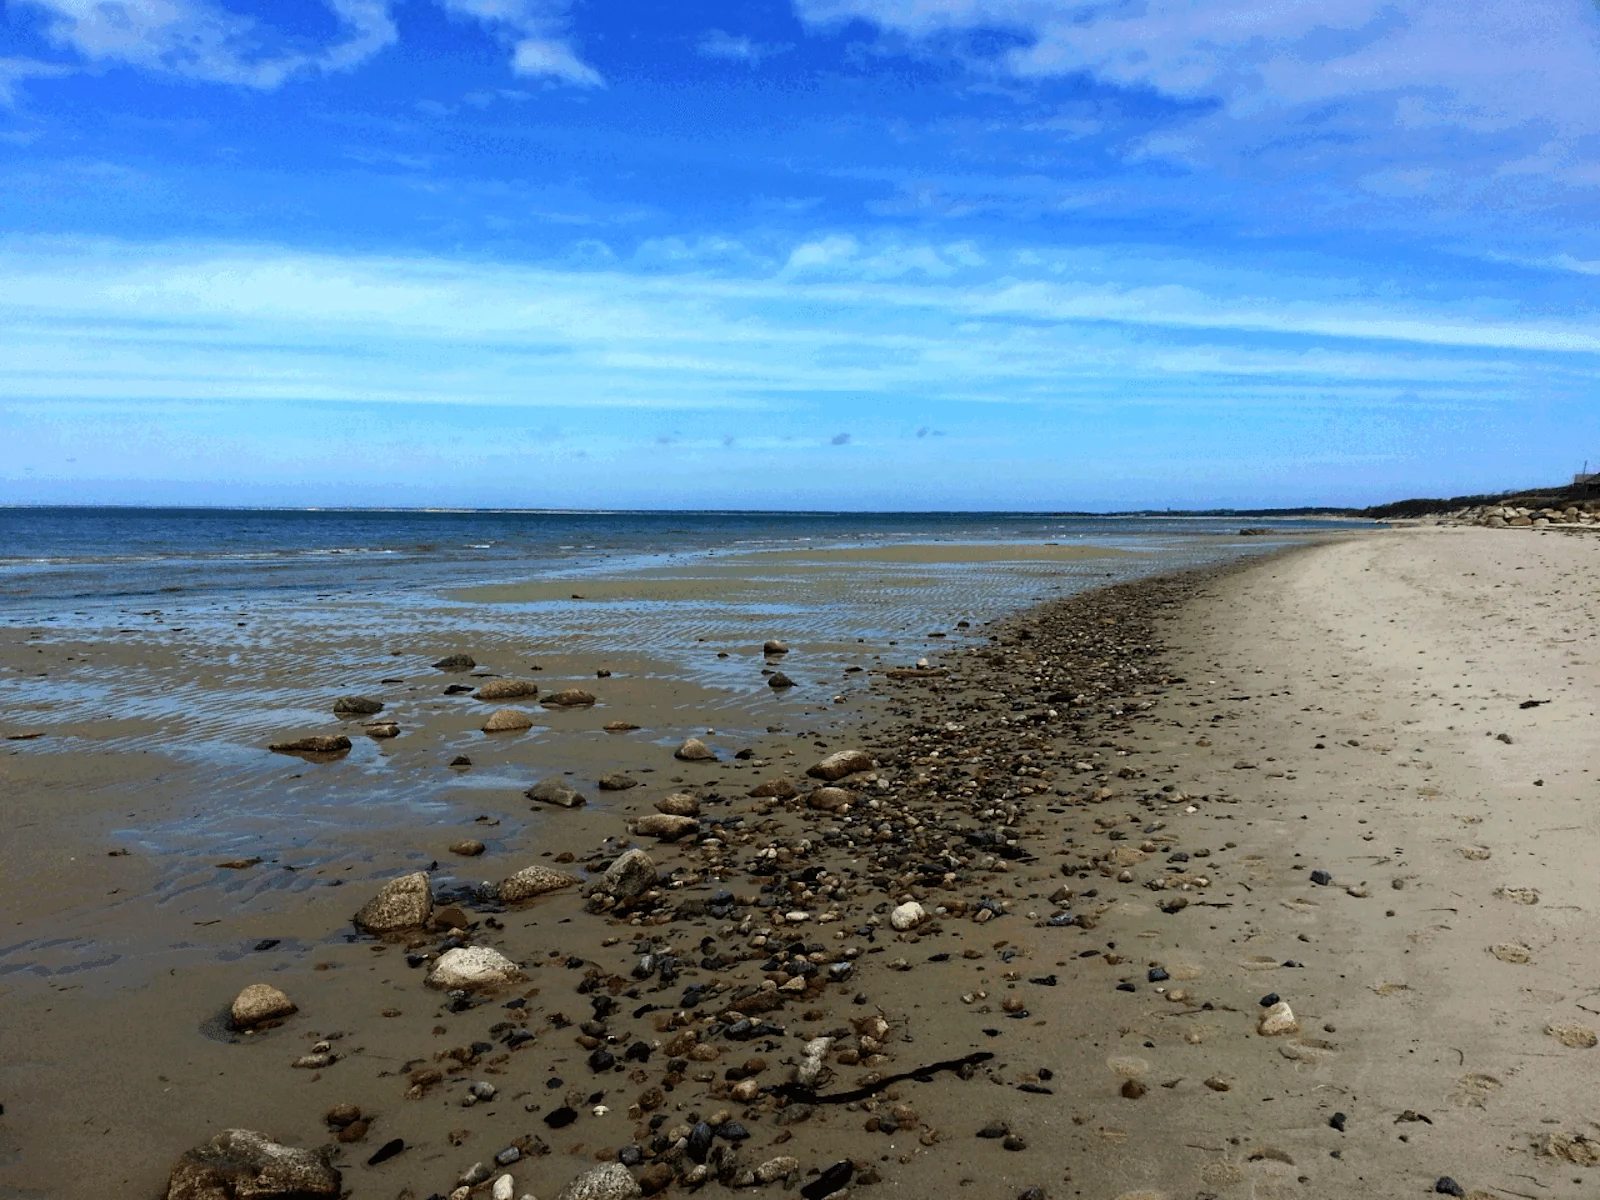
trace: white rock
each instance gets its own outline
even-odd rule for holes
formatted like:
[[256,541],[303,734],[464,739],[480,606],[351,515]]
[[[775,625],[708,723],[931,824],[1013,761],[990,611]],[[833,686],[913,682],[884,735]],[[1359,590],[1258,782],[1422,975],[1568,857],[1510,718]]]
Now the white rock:
[[890,914],[890,923],[893,929],[904,932],[913,929],[926,919],[926,911],[920,903],[913,901],[909,901],[894,908]]
[[243,988],[233,1002],[230,1011],[232,1023],[236,1029],[246,1029],[266,1021],[289,1015],[296,1011],[296,1006],[285,993],[271,985],[256,983]]
[[492,1200],[513,1200],[514,1192],[514,1184],[513,1177],[509,1174],[504,1174],[494,1181],[492,1192]]
[[1263,1036],[1278,1036],[1298,1034],[1301,1028],[1298,1020],[1287,1002],[1279,1001],[1267,1009],[1263,1014],[1258,1024],[1258,1033]]
[[449,950],[433,964],[426,981],[432,987],[447,990],[472,990],[492,988],[521,980],[524,976],[520,968],[506,956],[489,947],[469,946]]

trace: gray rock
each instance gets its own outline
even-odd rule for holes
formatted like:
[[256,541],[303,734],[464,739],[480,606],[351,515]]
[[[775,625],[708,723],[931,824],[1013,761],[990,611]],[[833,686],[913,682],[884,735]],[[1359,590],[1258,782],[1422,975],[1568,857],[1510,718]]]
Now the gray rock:
[[172,1168],[165,1200],[314,1200],[339,1197],[343,1181],[340,1172],[329,1165],[322,1153],[281,1145],[260,1132],[228,1128],[206,1143],[185,1153]]
[[230,1013],[232,1023],[235,1029],[248,1029],[267,1021],[290,1015],[297,1011],[296,1006],[284,992],[270,985],[256,982],[243,988],[231,1004]]
[[654,886],[657,881],[657,871],[653,861],[643,850],[633,849],[622,854],[614,861],[594,888],[622,899],[630,899]]
[[586,803],[586,798],[561,779],[553,777],[542,781],[528,790],[526,794],[529,799],[568,808],[580,807]]
[[781,641],[774,639],[770,639],[764,642],[762,649],[765,655],[782,655],[788,653],[788,648],[786,644]]
[[354,917],[355,925],[366,932],[379,935],[418,928],[426,924],[432,913],[431,891],[427,872],[415,872],[389,881]]
[[521,732],[533,727],[534,722],[525,712],[511,708],[502,708],[492,713],[482,726],[482,730],[487,733],[506,732]]
[[845,750],[829,755],[808,769],[807,774],[812,777],[823,779],[832,782],[851,774],[872,769],[872,758],[860,750]]
[[698,799],[692,795],[685,793],[673,793],[654,802],[654,806],[658,812],[673,816],[691,817],[699,815],[700,807]]
[[699,830],[698,822],[692,818],[661,813],[654,813],[640,817],[634,823],[634,831],[637,835],[653,837],[666,842],[676,841],[683,837],[698,834]]
[[807,795],[807,806],[816,810],[832,812],[840,811],[856,801],[856,794],[847,789],[831,786],[823,786],[815,789]]
[[451,949],[436,959],[425,980],[429,986],[443,990],[487,990],[522,980],[525,976],[519,967],[503,954],[489,947],[469,946]]
[[628,790],[639,785],[639,781],[621,772],[610,772],[599,777],[598,784],[601,790],[612,791]]
[[464,653],[454,653],[439,660],[432,665],[436,669],[448,672],[465,672],[473,669],[478,665],[473,657]]
[[597,699],[594,694],[582,689],[572,688],[562,690],[545,697],[541,703],[546,706],[561,707],[573,707],[590,706],[596,703]]
[[384,707],[383,702],[370,697],[349,695],[335,699],[332,710],[337,716],[358,715],[372,715],[382,711]]
[[611,1163],[590,1170],[574,1179],[559,1195],[557,1200],[632,1200],[643,1195],[641,1187],[626,1167],[619,1163]]
[[449,849],[451,853],[466,857],[474,857],[482,855],[486,849],[484,843],[476,839],[464,839],[451,844]]
[[780,690],[795,687],[794,681],[781,671],[777,671],[770,676],[767,681],[770,688]]
[[502,903],[514,903],[581,883],[578,877],[558,871],[542,865],[534,865],[525,868],[508,877],[498,885],[497,894]]
[[539,690],[537,684],[528,680],[505,678],[491,680],[480,686],[474,694],[476,699],[487,701],[537,697]]
[[698,739],[688,737],[674,753],[674,757],[683,761],[717,761],[717,756],[715,752]]
[[399,735],[400,729],[398,724],[392,721],[379,721],[365,724],[362,730],[370,737],[379,740],[393,738]]

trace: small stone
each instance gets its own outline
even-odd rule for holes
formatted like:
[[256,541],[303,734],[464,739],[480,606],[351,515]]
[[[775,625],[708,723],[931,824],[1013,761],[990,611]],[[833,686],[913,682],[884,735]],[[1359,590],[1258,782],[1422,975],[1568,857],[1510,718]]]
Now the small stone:
[[687,738],[674,753],[674,757],[683,761],[717,761],[717,754],[701,741],[695,738]]
[[915,928],[925,920],[927,915],[926,911],[919,902],[909,901],[894,908],[890,914],[890,925],[897,931],[904,932]]
[[1258,1034],[1262,1036],[1278,1036],[1298,1034],[1300,1030],[1300,1024],[1288,1002],[1278,1001],[1269,1007],[1263,1014],[1258,1023]]
[[396,737],[400,734],[400,728],[398,724],[392,721],[378,721],[363,725],[363,730],[371,739],[384,740]]
[[586,803],[586,799],[570,785],[559,778],[553,777],[536,784],[525,793],[529,799],[568,808],[580,807]]
[[1319,869],[1311,871],[1310,878],[1313,884],[1325,886],[1332,882],[1332,877],[1330,873],[1325,870]]
[[597,782],[600,789],[607,791],[622,791],[630,789],[639,785],[639,781],[621,772],[609,772],[599,778]]
[[325,1115],[324,1120],[331,1128],[343,1128],[361,1119],[361,1109],[356,1105],[349,1103],[341,1103],[330,1108]]
[[487,733],[510,732],[521,732],[533,727],[534,722],[525,712],[511,708],[501,708],[492,713],[482,726],[482,731]]
[[283,1145],[258,1132],[230,1128],[219,1133],[203,1145],[186,1152],[171,1169],[165,1200],[230,1200],[235,1197],[248,1197],[252,1200],[317,1200],[322,1197],[337,1198],[341,1193],[342,1175],[318,1152]]
[[469,946],[448,950],[435,961],[427,976],[427,985],[442,990],[484,990],[491,989],[524,979],[524,975],[520,968],[506,956],[489,947]]
[[630,1200],[643,1194],[641,1187],[626,1167],[619,1163],[610,1163],[584,1173],[572,1181],[559,1195],[557,1200]]
[[1010,1131],[1008,1126],[1003,1120],[992,1120],[977,1131],[976,1137],[987,1139],[1000,1139],[1008,1135]]
[[537,684],[529,680],[510,678],[502,678],[488,681],[479,687],[474,694],[475,699],[486,701],[532,698],[538,696],[539,688]]
[[463,755],[458,755],[452,758],[448,765],[453,768],[464,768],[472,766],[472,761],[469,756]]
[[419,928],[426,924],[432,912],[431,891],[427,872],[415,872],[389,881],[354,917],[354,925],[366,932],[378,935]]
[[494,1181],[491,1192],[491,1200],[513,1200],[514,1194],[514,1180],[510,1174],[504,1174]]
[[1466,1197],[1465,1189],[1451,1177],[1443,1176],[1436,1181],[1433,1189],[1435,1193],[1458,1197]]
[[450,852],[465,857],[474,857],[482,855],[486,849],[484,843],[475,839],[465,839],[451,844],[449,848]]
[[1015,1152],[1023,1151],[1027,1148],[1027,1144],[1024,1138],[1016,1134],[1009,1134],[1002,1141],[1002,1146],[1005,1150]]
[[1145,1094],[1147,1090],[1144,1084],[1138,1080],[1130,1078],[1125,1080],[1121,1086],[1120,1092],[1124,1098],[1132,1100],[1140,1099]]
[[660,813],[672,816],[685,817],[699,816],[700,806],[696,797],[686,793],[674,793],[654,801],[654,808]]
[[786,644],[779,640],[773,639],[769,639],[763,643],[762,651],[764,655],[783,655],[788,653],[789,649]]
[[606,723],[602,728],[605,732],[627,732],[634,731],[640,728],[638,725],[623,721],[614,721]]
[[537,864],[522,869],[500,882],[497,888],[497,895],[502,903],[515,903],[569,887],[582,882],[578,877]]
[[243,988],[232,1003],[230,1013],[233,1026],[237,1029],[251,1028],[264,1022],[287,1016],[297,1011],[296,1005],[279,989],[263,983],[254,983]]
[[637,835],[654,837],[661,841],[672,842],[687,836],[698,834],[700,828],[698,822],[692,818],[661,813],[655,813],[640,817],[633,824],[634,831]]
[[359,715],[372,715],[382,711],[384,707],[383,701],[368,697],[352,695],[337,698],[333,703],[332,710],[336,716]]
[[447,672],[464,672],[472,670],[478,665],[473,657],[464,653],[454,653],[448,655],[432,664],[435,669]]
[[827,756],[807,770],[807,775],[832,782],[851,774],[872,769],[873,763],[870,756],[859,750],[844,750]]
[[767,680],[769,687],[776,690],[788,689],[796,686],[794,681],[781,671],[775,671]]
[[761,1163],[754,1171],[756,1182],[765,1185],[782,1180],[798,1173],[800,1169],[799,1160],[791,1156],[779,1156]]
[[1231,1082],[1219,1076],[1212,1076],[1204,1080],[1204,1085],[1209,1089],[1221,1093],[1231,1090]]
[[549,707],[582,707],[594,705],[597,701],[596,695],[583,689],[569,688],[557,692],[544,698],[542,704]]

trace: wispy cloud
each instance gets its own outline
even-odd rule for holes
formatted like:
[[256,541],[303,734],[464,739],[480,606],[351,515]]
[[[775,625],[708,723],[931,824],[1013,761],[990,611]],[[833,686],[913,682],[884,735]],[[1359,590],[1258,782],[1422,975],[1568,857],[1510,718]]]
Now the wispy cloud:
[[598,71],[580,58],[569,37],[568,0],[440,0],[448,11],[475,19],[512,45],[512,67],[517,74],[551,79],[579,87],[603,87],[606,81]]
[[16,103],[18,86],[30,79],[58,77],[72,73],[72,68],[64,65],[19,58],[0,58],[0,105],[10,106]]
[[344,31],[341,39],[319,46],[205,0],[22,0],[22,6],[44,14],[47,34],[55,43],[97,64],[123,64],[194,79],[264,89],[275,88],[294,75],[307,72],[347,70],[361,64],[397,39],[386,0],[324,0]]
[[712,29],[703,34],[696,46],[697,52],[704,57],[742,62],[754,67],[764,60],[786,52],[792,47],[784,44],[765,44],[757,42],[747,36],[731,34],[721,29]]

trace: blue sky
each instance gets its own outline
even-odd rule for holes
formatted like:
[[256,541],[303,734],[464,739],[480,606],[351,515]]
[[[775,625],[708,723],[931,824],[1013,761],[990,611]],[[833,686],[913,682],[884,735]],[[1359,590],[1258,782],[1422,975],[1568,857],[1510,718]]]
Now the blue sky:
[[1600,209],[1600,14],[1593,3],[1402,0],[690,0],[672,5],[541,0],[0,0],[0,502],[314,503],[885,508],[1063,508],[1354,503],[1555,480],[1600,457]]

